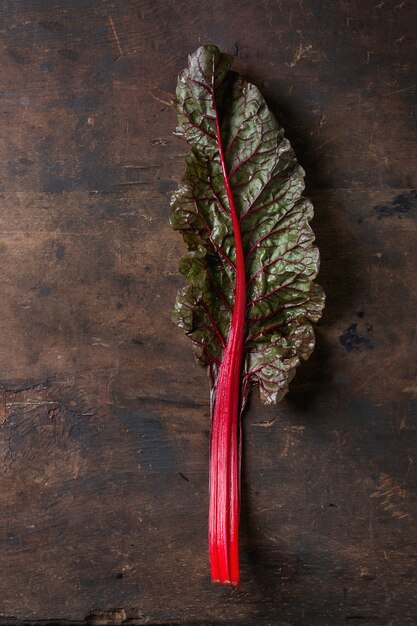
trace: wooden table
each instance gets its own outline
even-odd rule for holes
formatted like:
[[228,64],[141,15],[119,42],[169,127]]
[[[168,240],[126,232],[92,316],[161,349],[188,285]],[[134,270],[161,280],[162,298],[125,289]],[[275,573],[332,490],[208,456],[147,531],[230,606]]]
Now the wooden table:
[[[1,400],[0,623],[13,624],[49,619],[95,624],[260,624],[265,625],[416,624],[417,410],[416,355],[417,254],[416,127],[416,47],[417,5],[411,1],[321,0],[124,0],[4,0],[1,9],[1,57],[0,366]],[[284,127],[307,173],[307,190],[317,209],[313,224],[322,256],[320,280],[328,295],[326,312],[317,330],[318,347],[309,363],[301,367],[287,399],[277,408],[265,408],[254,394],[245,421],[242,529],[242,587],[234,591],[209,584],[206,541],[209,411],[206,373],[193,362],[189,342],[169,319],[176,291],[183,282],[176,269],[184,245],[168,224],[168,200],[182,174],[187,146],[172,135],[176,120],[169,102],[188,53],[209,41],[236,55],[235,68],[260,87]]]

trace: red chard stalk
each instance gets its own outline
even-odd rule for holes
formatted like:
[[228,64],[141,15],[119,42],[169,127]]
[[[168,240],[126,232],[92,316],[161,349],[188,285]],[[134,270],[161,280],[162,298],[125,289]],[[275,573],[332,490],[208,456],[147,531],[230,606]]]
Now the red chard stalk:
[[208,368],[211,387],[211,416],[209,526],[209,553],[211,578],[213,582],[236,586],[240,583],[238,542],[241,448],[240,420],[250,387],[259,386],[261,400],[266,404],[275,404],[283,398],[299,362],[308,358],[314,347],[314,335],[311,323],[319,319],[324,305],[324,292],[314,281],[319,267],[319,255],[309,223],[313,215],[312,204],[302,196],[304,174],[289,143],[258,89],[230,70],[233,58],[213,46],[203,46],[189,57],[189,66],[179,76],[174,105],[178,118],[177,134],[189,143],[191,150],[186,160],[186,172],[172,197],[170,217],[173,228],[181,232],[188,251],[178,267],[189,283],[177,295],[173,318],[191,339],[196,360]]

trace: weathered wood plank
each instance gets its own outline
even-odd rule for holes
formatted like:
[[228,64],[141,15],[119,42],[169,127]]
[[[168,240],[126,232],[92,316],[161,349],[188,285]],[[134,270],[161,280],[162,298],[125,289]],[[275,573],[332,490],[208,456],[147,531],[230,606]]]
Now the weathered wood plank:
[[[94,623],[338,624],[349,620],[366,624],[415,624],[416,494],[416,280],[417,248],[415,27],[417,10],[411,2],[327,2],[323,0],[207,1],[33,1],[5,0],[1,9],[0,253],[1,257],[0,392],[0,621],[11,624],[50,619]],[[316,207],[314,226],[322,256],[321,281],[329,295],[314,357],[300,369],[288,398],[277,409],[264,408],[254,396],[246,416],[242,527],[242,588],[233,591],[209,585],[206,551],[208,440],[208,386],[204,372],[193,363],[189,343],[170,322],[170,310],[181,281],[176,269],[183,245],[166,220],[169,197],[183,171],[186,147],[171,135],[176,119],[168,104],[178,75],[195,46],[209,41],[236,55],[236,68],[259,85],[285,128],[307,173],[308,191]]]

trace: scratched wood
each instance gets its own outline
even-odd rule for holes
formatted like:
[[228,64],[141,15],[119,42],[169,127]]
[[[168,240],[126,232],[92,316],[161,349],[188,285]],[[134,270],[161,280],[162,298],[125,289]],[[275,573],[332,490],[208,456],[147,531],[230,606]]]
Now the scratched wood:
[[[417,482],[416,283],[417,250],[416,131],[416,4],[411,1],[239,0],[36,1],[4,0],[0,9],[1,56],[0,71],[1,126],[0,297],[0,464],[0,623],[16,624],[46,619],[95,624],[217,623],[252,624],[415,624]],[[328,294],[326,313],[317,330],[318,348],[309,363],[301,367],[287,399],[277,408],[263,408],[255,395],[245,416],[244,468],[242,502],[242,587],[234,591],[209,584],[206,551],[208,439],[208,386],[205,374],[192,360],[189,342],[170,322],[170,311],[181,280],[175,268],[184,248],[166,219],[169,197],[183,171],[186,146],[171,135],[176,121],[169,104],[178,72],[185,66],[188,52],[209,41],[236,55],[236,68],[262,89],[307,171],[308,192],[317,208],[314,226],[322,256],[320,280]]]

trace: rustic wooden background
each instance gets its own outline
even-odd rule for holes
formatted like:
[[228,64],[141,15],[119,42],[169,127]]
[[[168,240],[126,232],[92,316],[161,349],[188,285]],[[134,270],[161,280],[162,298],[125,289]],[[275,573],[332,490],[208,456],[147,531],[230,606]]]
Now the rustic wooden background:
[[[3,0],[0,11],[1,55],[0,367],[1,403],[0,622],[10,624],[50,619],[96,624],[214,623],[297,625],[379,624],[397,626],[416,623],[417,414],[416,349],[417,326],[416,53],[417,3],[398,0],[227,0]],[[312,361],[301,367],[287,399],[277,408],[264,408],[254,396],[245,418],[245,458],[242,523],[242,587],[234,591],[209,584],[206,551],[208,440],[208,385],[204,371],[193,363],[189,342],[169,320],[175,294],[182,282],[176,268],[184,246],[168,224],[168,199],[183,171],[186,146],[172,135],[176,119],[169,105],[178,73],[186,64],[187,53],[209,41],[236,55],[236,68],[263,90],[307,172],[308,192],[316,207],[315,229],[322,256],[320,280],[328,294],[326,313],[317,331],[318,345]]]

